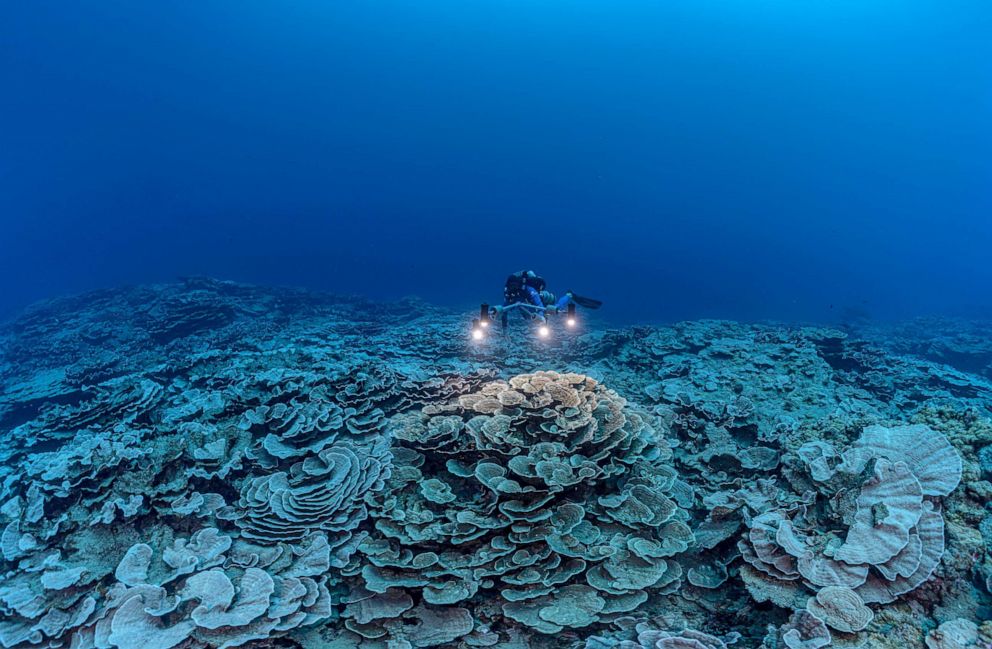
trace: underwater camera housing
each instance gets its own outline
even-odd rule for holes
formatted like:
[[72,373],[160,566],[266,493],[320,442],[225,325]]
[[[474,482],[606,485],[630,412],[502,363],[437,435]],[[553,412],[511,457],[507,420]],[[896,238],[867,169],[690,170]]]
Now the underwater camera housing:
[[[524,303],[517,303],[502,307],[492,307],[486,303],[481,303],[478,316],[472,320],[470,333],[472,340],[477,342],[485,340],[489,332],[494,328],[495,316],[500,313],[504,318],[508,312],[515,310],[521,310],[532,315],[544,315],[543,322],[535,328],[535,334],[540,340],[551,338],[552,330],[550,320],[552,315],[562,315],[553,307],[539,307],[535,305]],[[569,303],[564,313],[564,325],[567,330],[574,330],[578,325],[578,321],[575,303]]]
[[480,305],[479,317],[472,320],[471,336],[473,340],[479,341],[484,339],[487,331],[491,327],[492,321],[489,304],[484,303]]

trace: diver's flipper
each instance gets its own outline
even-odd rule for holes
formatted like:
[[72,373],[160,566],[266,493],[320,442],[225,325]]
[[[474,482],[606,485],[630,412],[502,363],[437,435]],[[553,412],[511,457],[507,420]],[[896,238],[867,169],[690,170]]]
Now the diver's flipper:
[[603,302],[601,301],[590,298],[577,295],[572,292],[572,300],[581,307],[595,310],[602,306]]

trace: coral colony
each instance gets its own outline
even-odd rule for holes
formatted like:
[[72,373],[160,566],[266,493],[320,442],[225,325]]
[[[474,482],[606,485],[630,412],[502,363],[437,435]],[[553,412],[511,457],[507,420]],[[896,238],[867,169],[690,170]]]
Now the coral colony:
[[390,305],[192,278],[180,284],[109,291],[39,304],[0,331],[0,570],[0,646],[10,649],[91,649],[537,647],[696,649],[859,647],[989,649],[992,643],[992,372],[989,336],[948,322],[852,335],[829,329],[710,322],[582,332],[543,341],[523,333],[476,342],[465,336],[462,316],[408,300]]

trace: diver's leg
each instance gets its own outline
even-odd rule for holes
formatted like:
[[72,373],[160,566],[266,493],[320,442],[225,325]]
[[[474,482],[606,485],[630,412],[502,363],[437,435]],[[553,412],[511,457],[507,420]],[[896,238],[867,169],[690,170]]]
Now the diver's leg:
[[532,304],[537,307],[544,307],[544,305],[539,292],[533,287],[527,286],[525,289],[529,297]]
[[525,288],[532,304],[540,310],[535,310],[531,316],[531,320],[536,319],[542,322],[546,322],[546,318],[544,314],[544,308],[545,306],[539,292],[533,287],[527,286]]
[[569,291],[562,296],[558,299],[555,305],[556,310],[560,312],[567,309],[568,305],[574,303],[571,291]]

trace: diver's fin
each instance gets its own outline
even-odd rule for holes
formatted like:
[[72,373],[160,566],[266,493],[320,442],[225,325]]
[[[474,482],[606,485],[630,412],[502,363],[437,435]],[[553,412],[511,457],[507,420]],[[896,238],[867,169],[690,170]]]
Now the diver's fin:
[[601,307],[604,302],[572,293],[572,300],[578,305],[582,307],[595,310]]

